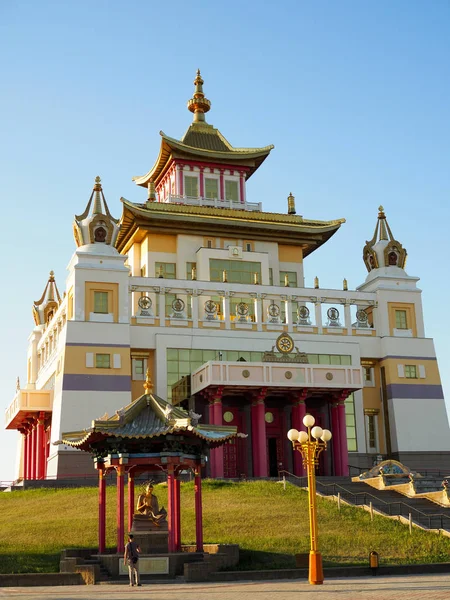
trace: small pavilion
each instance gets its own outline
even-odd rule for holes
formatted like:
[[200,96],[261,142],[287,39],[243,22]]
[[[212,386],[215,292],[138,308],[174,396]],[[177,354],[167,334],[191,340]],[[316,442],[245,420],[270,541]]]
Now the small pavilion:
[[205,463],[209,449],[218,449],[228,441],[245,435],[238,432],[236,426],[203,425],[198,422],[201,415],[174,406],[152,393],[152,385],[148,375],[144,385],[145,394],[111,416],[105,415],[101,418],[93,421],[91,427],[82,431],[64,433],[59,443],[88,452],[92,455],[99,478],[99,511],[98,526],[99,554],[105,553],[106,497],[106,474],[115,471],[117,484],[117,553],[124,553],[124,495],[125,473],[128,478],[128,532],[132,526],[135,502],[134,483],[137,476],[149,472],[163,472],[167,475],[168,493],[168,553],[181,552],[180,472],[191,469],[195,474],[196,552],[203,552],[201,470]]

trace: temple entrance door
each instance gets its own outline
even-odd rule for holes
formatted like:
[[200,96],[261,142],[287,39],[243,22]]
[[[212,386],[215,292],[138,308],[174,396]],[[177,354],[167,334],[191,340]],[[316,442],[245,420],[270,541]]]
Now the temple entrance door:
[[268,450],[269,472],[269,477],[277,477],[279,470],[279,460],[281,441],[278,437],[268,437]]
[[[248,474],[245,466],[245,447],[246,439],[238,438],[234,438],[223,446],[224,454],[224,478],[239,478]],[[237,426],[238,432],[245,433],[244,421],[243,414],[241,414],[238,407],[229,407],[225,406],[223,409],[223,420],[224,424]]]

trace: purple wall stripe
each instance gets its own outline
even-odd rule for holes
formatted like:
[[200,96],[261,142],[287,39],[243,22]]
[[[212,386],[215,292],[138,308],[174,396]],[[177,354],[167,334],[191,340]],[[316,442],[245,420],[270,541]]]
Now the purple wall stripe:
[[131,376],[127,375],[109,375],[65,374],[63,381],[63,390],[70,391],[104,391],[113,392],[118,391],[123,392],[127,392],[131,391]]
[[380,361],[388,359],[397,359],[414,360],[418,360],[422,361],[431,360],[435,361],[438,359],[435,357],[410,356],[392,355],[388,355],[384,357],[379,359]]
[[425,384],[387,384],[387,392],[388,398],[411,399],[444,399],[443,391],[441,385]]
[[72,342],[68,342],[67,341],[66,346],[70,346],[91,347],[113,347],[130,348],[130,344],[114,344],[94,343]]

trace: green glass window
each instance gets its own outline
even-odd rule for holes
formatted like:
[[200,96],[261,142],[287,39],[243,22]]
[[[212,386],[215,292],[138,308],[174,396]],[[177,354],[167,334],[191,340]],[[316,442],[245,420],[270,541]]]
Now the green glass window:
[[176,279],[176,263],[171,263],[155,262],[155,276],[159,278],[161,274],[164,279]]
[[407,314],[406,310],[396,310],[395,313],[395,323],[396,329],[408,329],[407,322]]
[[184,194],[189,197],[199,198],[198,197],[198,178],[194,176],[185,176],[184,179],[184,183],[185,185],[184,190]]
[[289,286],[292,287],[297,287],[297,274],[296,272],[284,271],[280,271],[280,286],[285,286],[285,278],[286,274],[288,277]]
[[217,179],[209,178],[205,178],[204,182],[205,184],[205,197],[207,198],[216,199],[219,197],[218,194],[218,181]]
[[405,365],[404,371],[405,373],[405,377],[407,378],[411,378],[415,379],[418,377],[417,372],[417,367],[414,365]]
[[143,375],[144,373],[144,359],[134,359],[135,361],[135,374],[139,375]]
[[225,194],[226,200],[230,200],[236,202],[240,201],[239,200],[238,195],[238,182],[236,181],[229,180],[225,180]]
[[254,321],[254,302],[252,298],[241,297],[237,297],[233,296],[230,300],[230,313],[231,317],[236,317],[236,307],[239,303],[243,303],[247,304],[249,309],[248,316]]
[[186,262],[186,279],[188,280],[192,280],[192,270],[195,266],[196,269],[196,262]]
[[96,354],[95,357],[95,362],[96,368],[110,368],[110,354]]
[[108,314],[108,292],[94,291],[94,313]]
[[375,416],[373,415],[368,415],[368,431],[369,447],[373,449],[374,448],[376,448],[376,437],[375,420]]
[[356,422],[355,415],[354,398],[353,394],[351,394],[345,401],[346,428],[347,436],[347,443],[349,452],[356,452],[357,450]]
[[222,281],[222,274],[225,269],[227,272],[227,280],[231,283],[235,283],[254,284],[254,273],[258,274],[259,281],[261,281],[261,263],[257,262],[230,260],[210,259],[210,281]]

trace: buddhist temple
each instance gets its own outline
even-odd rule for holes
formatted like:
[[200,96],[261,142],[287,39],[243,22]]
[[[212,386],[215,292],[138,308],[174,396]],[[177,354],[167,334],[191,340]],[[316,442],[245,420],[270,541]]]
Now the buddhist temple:
[[352,468],[368,470],[381,459],[397,460],[414,470],[444,467],[450,455],[450,432],[433,340],[426,336],[419,278],[406,273],[407,252],[400,240],[407,238],[406,223],[388,223],[389,210],[367,208],[367,238],[376,226],[370,241],[361,238],[362,257],[346,256],[348,264],[359,261],[362,279],[354,290],[344,278],[340,289],[329,288],[320,273],[308,272],[308,256],[319,249],[324,262],[338,260],[327,251],[326,241],[344,234],[345,220],[339,212],[323,222],[314,218],[314,207],[304,202],[299,215],[294,194],[287,189],[276,202],[279,212],[265,212],[260,201],[247,195],[247,182],[260,168],[271,169],[272,145],[258,145],[264,140],[248,140],[252,147],[234,148],[222,132],[207,121],[214,108],[205,95],[203,77],[198,70],[187,106],[193,118],[181,140],[161,132],[160,152],[146,174],[133,177],[135,185],[146,188],[139,203],[127,200],[96,176],[91,192],[87,189],[73,223],[75,250],[69,260],[64,294],[60,295],[52,272],[40,300],[33,304],[34,325],[29,339],[26,385],[19,386],[6,414],[6,428],[18,430],[21,439],[17,478],[24,481],[90,473],[94,468],[87,446],[83,452],[66,432],[81,432],[102,414],[112,415],[139,400],[148,371],[158,398],[174,411],[201,415],[199,427],[232,427],[236,433],[221,448],[207,447],[202,475],[219,478],[276,477],[281,469],[302,476],[303,467],[285,434],[290,428],[300,429],[303,416],[308,413],[333,434],[327,453],[322,454],[316,472],[329,476],[347,476]]

